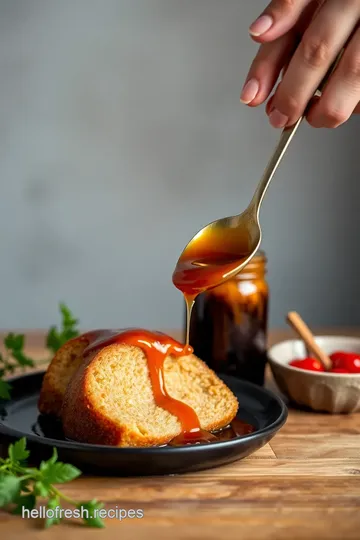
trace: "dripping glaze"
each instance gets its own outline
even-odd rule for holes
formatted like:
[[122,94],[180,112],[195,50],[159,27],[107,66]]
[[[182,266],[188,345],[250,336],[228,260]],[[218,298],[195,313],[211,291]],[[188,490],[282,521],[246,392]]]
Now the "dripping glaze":
[[201,429],[199,420],[196,413],[192,407],[170,396],[167,392],[164,377],[164,363],[167,356],[171,355],[177,358],[192,354],[193,350],[191,346],[181,344],[163,333],[134,328],[121,330],[100,330],[89,332],[81,337],[87,340],[88,344],[84,352],[84,356],[89,355],[104,347],[117,343],[122,343],[141,348],[146,356],[155,402],[160,407],[177,417],[181,425],[181,433],[167,444],[171,446],[178,446],[227,440],[256,431],[253,426],[235,418],[230,425],[216,432],[211,433]]
[[177,289],[183,293],[186,305],[186,344],[189,345],[189,333],[191,313],[196,297],[203,292],[219,285],[251,255],[251,240],[245,230],[235,228],[229,229],[225,236],[222,230],[210,227],[197,234],[192,241],[185,249],[181,255],[172,276],[173,283]]

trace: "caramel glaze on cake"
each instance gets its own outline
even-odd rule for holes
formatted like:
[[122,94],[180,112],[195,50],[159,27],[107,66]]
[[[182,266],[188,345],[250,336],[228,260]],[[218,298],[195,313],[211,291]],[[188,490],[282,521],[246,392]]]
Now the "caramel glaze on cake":
[[216,438],[208,432],[225,427],[235,417],[238,407],[236,398],[223,382],[200,360],[192,354],[192,348],[181,344],[164,334],[137,329],[129,329],[121,331],[101,330],[88,333],[65,344],[56,354],[45,375],[39,403],[40,412],[61,416],[65,437],[82,442],[123,446],[148,446],[166,444],[177,438],[181,444],[210,441]]

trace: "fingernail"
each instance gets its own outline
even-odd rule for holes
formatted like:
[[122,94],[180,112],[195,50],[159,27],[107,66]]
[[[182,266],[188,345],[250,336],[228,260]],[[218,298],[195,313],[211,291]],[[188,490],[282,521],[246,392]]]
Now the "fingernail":
[[243,104],[248,104],[253,101],[258,93],[259,89],[259,83],[257,79],[253,78],[252,78],[245,84],[241,93],[240,100]]
[[288,122],[289,118],[276,109],[274,109],[269,115],[269,120],[272,126],[276,128],[281,128],[285,127]]
[[271,27],[273,24],[273,18],[269,15],[262,15],[250,26],[249,31],[250,34],[256,37],[261,35],[268,31]]

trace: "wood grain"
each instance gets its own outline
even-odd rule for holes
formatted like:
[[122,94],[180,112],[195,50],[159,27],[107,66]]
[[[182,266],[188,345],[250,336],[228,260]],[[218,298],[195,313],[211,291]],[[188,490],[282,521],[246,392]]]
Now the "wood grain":
[[[77,520],[66,520],[61,525],[43,532],[39,520],[25,520],[0,511],[0,536],[10,540],[23,539],[25,534],[27,540],[47,539],[88,540],[101,538],[105,540],[116,538],[145,540],[156,539],[178,540],[187,539],[285,540],[294,539],[335,540],[360,539],[360,415],[344,415],[334,416],[290,409],[287,424],[270,443],[247,459],[220,468],[179,476],[135,478],[108,478],[84,476],[62,488],[66,494],[78,500],[96,498],[104,501],[105,508],[144,509],[143,519],[106,519],[106,530],[85,529]],[[31,336],[29,349],[36,352],[38,358],[42,358],[43,334],[34,332]],[[271,344],[291,336],[290,332],[281,331],[270,335]],[[320,333],[360,335],[360,331],[353,330],[321,331]],[[273,388],[274,384],[268,373],[267,385]]]

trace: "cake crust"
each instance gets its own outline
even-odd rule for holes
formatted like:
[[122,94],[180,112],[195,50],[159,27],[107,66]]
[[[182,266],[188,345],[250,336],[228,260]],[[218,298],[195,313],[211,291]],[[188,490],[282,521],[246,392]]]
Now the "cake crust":
[[89,340],[86,334],[85,334],[67,342],[57,351],[48,367],[43,379],[38,405],[39,412],[43,414],[53,415],[59,417],[66,389],[72,377],[83,361],[83,357],[82,353],[89,344]]

